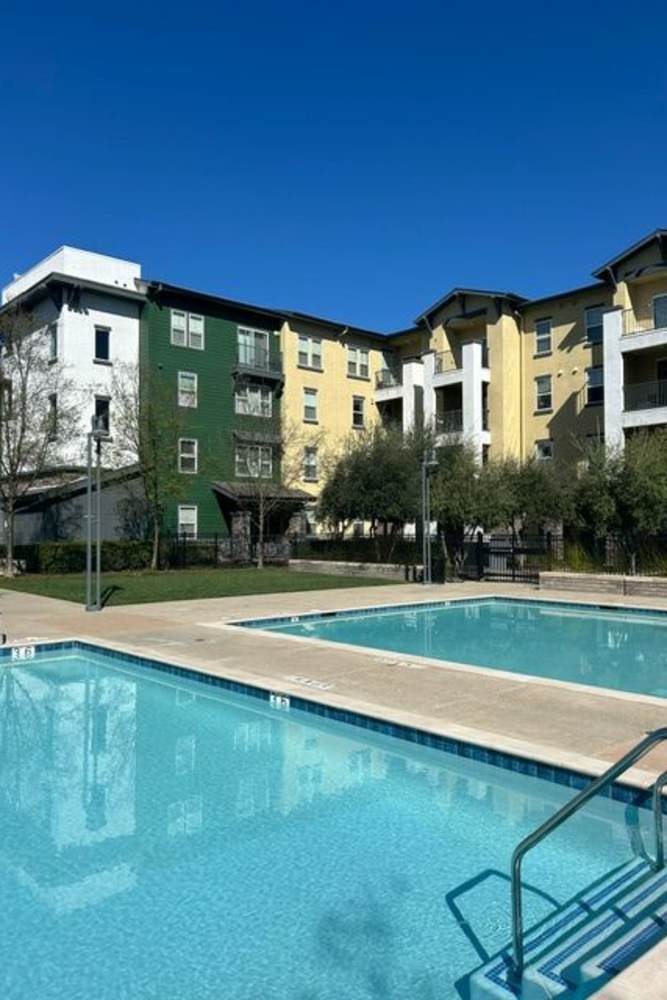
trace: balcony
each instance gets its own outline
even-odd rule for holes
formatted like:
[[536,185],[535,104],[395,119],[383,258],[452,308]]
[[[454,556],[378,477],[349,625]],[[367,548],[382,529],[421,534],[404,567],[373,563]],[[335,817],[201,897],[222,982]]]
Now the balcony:
[[462,366],[460,356],[457,358],[453,351],[448,350],[441,352],[435,354],[435,374],[443,374],[447,372],[461,370]]
[[436,416],[436,431],[440,434],[457,434],[463,432],[463,413],[462,409],[440,412]]
[[240,343],[237,346],[237,356],[234,375],[243,375],[282,383],[284,379],[282,365],[282,356],[259,346]]
[[640,333],[647,333],[657,330],[667,329],[667,294],[656,297],[650,302],[641,307],[624,310],[622,314],[623,321],[622,326],[624,336],[632,335]]
[[667,407],[667,380],[662,380],[626,385],[624,389],[624,412],[632,412],[642,410],[648,410]]
[[402,386],[402,373],[396,370],[386,368],[381,370],[376,374],[375,385],[376,390],[397,388]]

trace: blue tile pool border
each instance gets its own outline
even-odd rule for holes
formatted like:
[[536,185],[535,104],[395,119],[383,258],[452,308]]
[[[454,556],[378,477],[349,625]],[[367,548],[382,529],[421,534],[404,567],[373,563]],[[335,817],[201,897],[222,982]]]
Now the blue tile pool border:
[[[466,759],[473,760],[506,770],[537,778],[578,791],[594,780],[593,776],[555,765],[544,764],[530,759],[384,719],[368,714],[328,705],[288,693],[290,708],[331,720],[344,723],[410,743],[423,746]],[[270,704],[272,696],[282,692],[204,672],[195,666],[182,666],[80,640],[73,640],[34,643],[35,655],[55,652],[90,653],[133,666],[143,667],[165,674],[189,679],[233,693],[255,698]],[[638,808],[650,808],[652,792],[632,786],[614,783],[599,793],[600,797],[607,798]],[[40,661],[33,659],[12,659],[13,646],[0,647],[0,661],[10,659],[17,666],[25,666]],[[663,813],[667,816],[667,798],[663,797]]]
[[495,595],[482,595],[478,597],[455,597],[432,601],[410,602],[386,605],[376,605],[360,608],[351,608],[327,611],[313,611],[296,614],[283,614],[279,616],[237,619],[226,622],[229,626],[259,630],[273,626],[290,625],[311,621],[322,621],[334,618],[362,617],[382,613],[438,610],[450,607],[502,604],[511,604],[518,607],[534,605],[553,609],[583,611],[595,611],[642,617],[667,618],[667,610],[648,607],[638,607],[616,604],[562,600],[554,600],[530,597],[525,598]]

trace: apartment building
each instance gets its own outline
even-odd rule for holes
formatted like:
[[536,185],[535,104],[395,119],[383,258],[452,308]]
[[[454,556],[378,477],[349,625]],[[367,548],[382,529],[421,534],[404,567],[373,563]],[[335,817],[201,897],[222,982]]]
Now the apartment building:
[[179,414],[178,439],[174,441],[174,467],[183,478],[182,496],[167,513],[168,527],[193,536],[231,531],[245,493],[257,479],[276,479],[287,438],[299,451],[300,473],[285,492],[285,511],[315,504],[328,460],[340,451],[348,437],[378,421],[403,427],[432,426],[441,443],[468,443],[482,461],[497,457],[577,460],[589,442],[602,439],[619,448],[636,429],[667,426],[667,230],[658,230],[595,269],[589,284],[532,300],[514,291],[455,288],[418,315],[412,326],[389,335],[290,310],[265,308],[145,278],[139,264],[65,246],[14,280],[2,292],[2,310],[20,305],[32,312],[54,356],[63,360],[76,380],[82,401],[79,438],[68,444],[67,462],[80,468],[91,417],[95,417],[114,435],[113,371],[121,362],[138,365],[145,386],[168,393]]

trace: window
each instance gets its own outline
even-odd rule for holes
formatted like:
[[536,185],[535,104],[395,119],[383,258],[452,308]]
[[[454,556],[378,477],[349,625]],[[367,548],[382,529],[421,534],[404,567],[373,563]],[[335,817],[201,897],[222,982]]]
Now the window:
[[171,344],[178,346],[187,346],[187,314],[183,312],[175,310],[171,310]]
[[178,372],[178,404],[180,407],[197,408],[198,404],[198,377],[196,373],[182,372]]
[[663,294],[653,298],[653,310],[654,328],[659,329],[667,327],[667,294]]
[[240,415],[244,415],[264,417],[271,417],[273,396],[270,388],[263,386],[250,386],[246,385],[237,387],[235,394],[235,412]]
[[363,429],[365,425],[365,402],[364,397],[354,396],[353,398],[352,413],[352,428]]
[[110,401],[108,397],[95,397],[95,408],[94,412],[95,424],[95,428],[101,431],[105,434],[109,434],[110,430]]
[[348,346],[347,363],[347,372],[348,376],[364,378],[369,378],[369,353],[367,349],[352,346]]
[[198,507],[195,505],[178,505],[178,533],[185,536],[196,539],[198,530]]
[[586,405],[592,405],[601,404],[604,400],[604,391],[603,366],[597,366],[586,369]]
[[171,343],[176,346],[188,347],[199,350],[203,350],[205,345],[204,330],[204,317],[200,315],[171,309]]
[[299,335],[298,342],[298,366],[322,371],[322,348],[321,339],[303,335]]
[[535,379],[536,399],[536,411],[550,411],[552,408],[552,380],[551,375],[540,376]]
[[536,321],[535,328],[535,355],[543,355],[551,353],[552,348],[551,337],[551,319],[547,318]]
[[309,388],[304,388],[304,401],[303,418],[305,422],[314,423],[318,422],[318,397],[317,390]]
[[49,406],[49,440],[54,441],[57,439],[57,425],[58,421],[57,398],[57,393],[49,394],[48,400]]
[[270,478],[272,474],[272,449],[270,445],[240,445],[236,445],[235,459],[236,476],[248,478]]
[[110,362],[110,329],[102,327],[95,327],[95,361],[99,361]]
[[56,361],[58,357],[58,332],[57,323],[51,323],[48,328],[48,339],[49,361]]
[[197,473],[198,459],[198,444],[197,439],[179,438],[179,472],[183,473],[192,474]]
[[603,337],[603,306],[593,306],[585,309],[585,318],[586,340],[588,344],[598,344],[602,343]]
[[547,461],[553,459],[553,442],[548,439],[546,440],[540,440],[535,442],[535,456],[538,461]]
[[238,345],[238,359],[240,363],[250,367],[269,369],[269,333],[265,331],[243,327],[238,327],[237,341]]
[[316,446],[307,446],[304,450],[304,454],[303,475],[304,481],[313,482],[317,482],[318,478],[318,455]]

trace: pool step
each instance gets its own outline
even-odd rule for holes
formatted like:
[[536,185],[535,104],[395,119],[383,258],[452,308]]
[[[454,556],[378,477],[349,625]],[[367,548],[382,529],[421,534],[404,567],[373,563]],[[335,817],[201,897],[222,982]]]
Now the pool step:
[[667,868],[655,873],[647,861],[634,859],[552,915],[526,935],[524,972],[520,989],[513,981],[509,948],[474,973],[470,980],[470,1000],[554,1000],[558,997],[587,996],[586,984],[591,985],[593,992],[667,933]]

